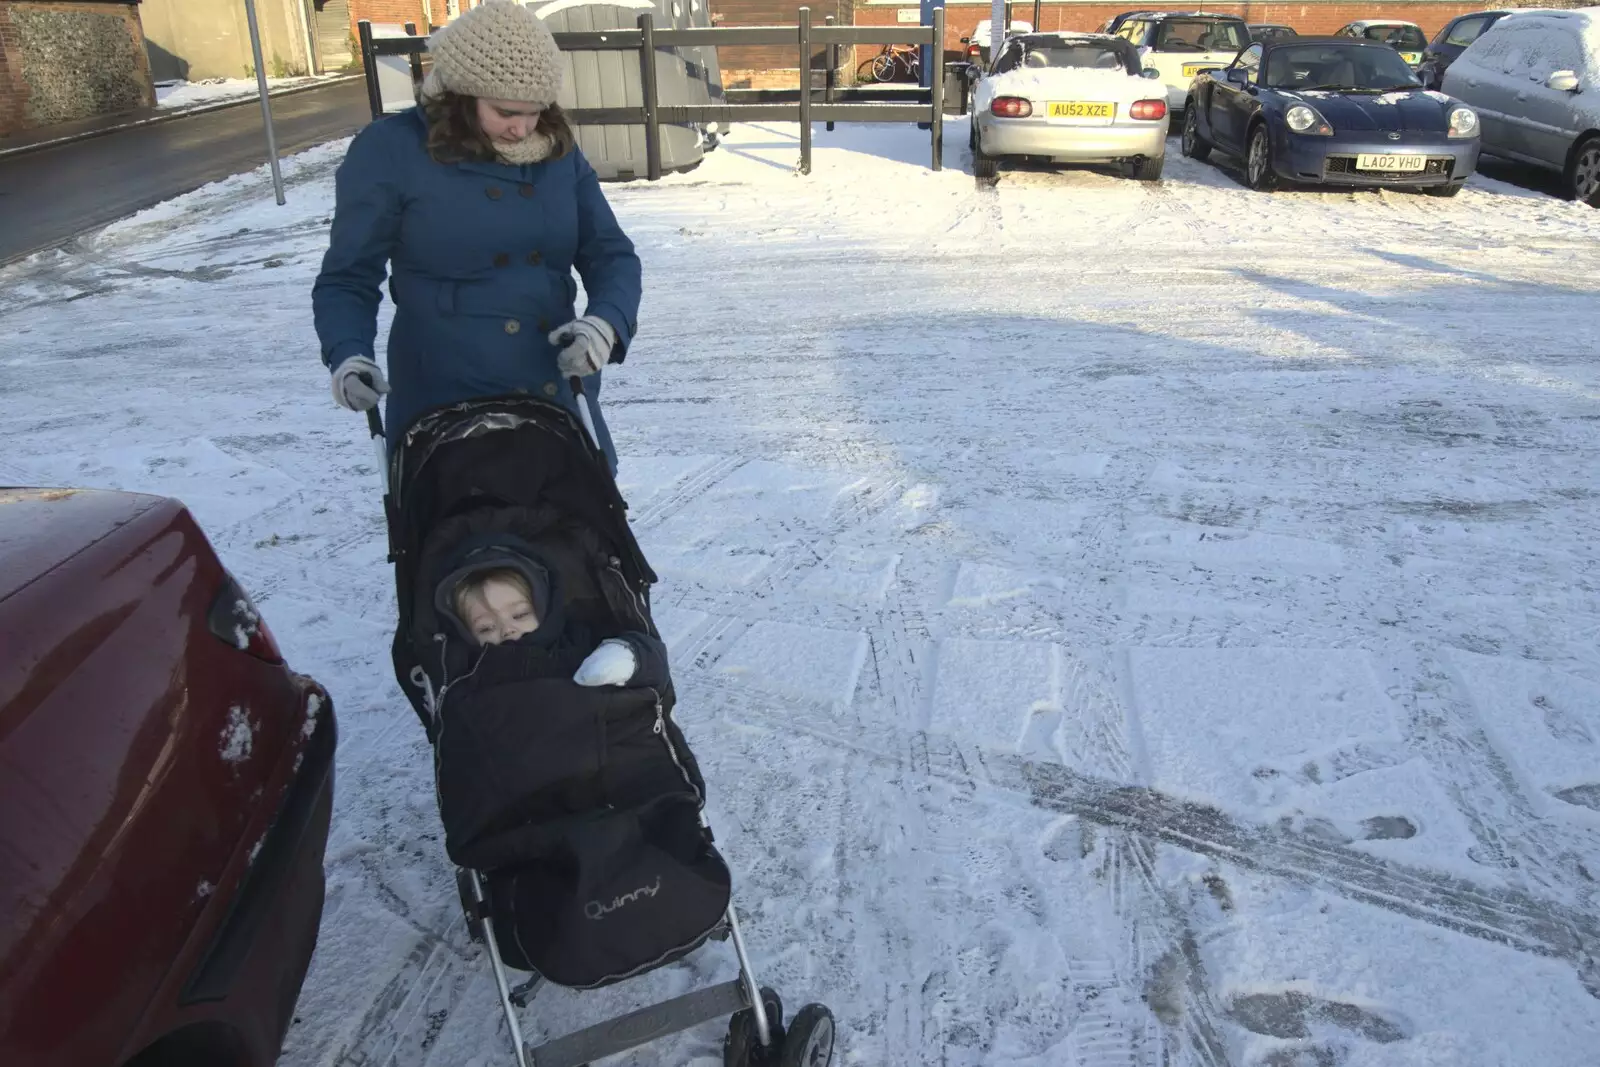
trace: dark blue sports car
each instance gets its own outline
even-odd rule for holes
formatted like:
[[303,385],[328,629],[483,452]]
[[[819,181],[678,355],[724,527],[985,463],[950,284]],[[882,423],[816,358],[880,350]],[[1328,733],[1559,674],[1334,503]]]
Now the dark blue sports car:
[[1443,94],[1424,90],[1406,62],[1386,43],[1340,37],[1301,37],[1255,43],[1240,52],[1229,67],[1199,72],[1186,101],[1182,153],[1203,162],[1215,148],[1244,159],[1247,184],[1265,192],[1282,183],[1418,187],[1433,195],[1454,196],[1476,168],[1480,150],[1479,121],[1474,110]]

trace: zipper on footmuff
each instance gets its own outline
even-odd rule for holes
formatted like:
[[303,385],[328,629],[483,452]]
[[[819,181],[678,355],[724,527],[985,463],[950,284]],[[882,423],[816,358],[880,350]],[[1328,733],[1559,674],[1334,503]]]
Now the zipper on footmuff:
[[659,692],[652,688],[650,691],[654,700],[655,721],[652,732],[660,738],[678,771],[697,799],[697,803],[703,806],[705,799],[687,772],[671,739],[665,728],[666,723],[664,706]]

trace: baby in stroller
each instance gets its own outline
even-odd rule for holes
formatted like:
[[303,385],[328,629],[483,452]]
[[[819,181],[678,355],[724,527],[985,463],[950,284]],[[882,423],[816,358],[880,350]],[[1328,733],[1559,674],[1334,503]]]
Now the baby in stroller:
[[[436,800],[469,926],[487,944],[519,1065],[572,1067],[714,1018],[729,1018],[725,1060],[731,1064],[827,1065],[832,1049],[832,1017],[822,1005],[808,1005],[785,1027],[780,999],[755,981],[731,901],[732,879],[704,816],[705,779],[673,714],[677,698],[649,600],[655,577],[636,541],[604,455],[571,412],[533,397],[503,397],[450,405],[422,415],[399,439],[387,467],[386,503],[399,613],[393,649],[396,678],[422,721],[432,748]],[[741,976],[529,1049],[523,1045],[514,1009],[543,981],[576,989],[596,989],[669,965],[715,937],[733,940]],[[510,991],[507,968],[534,976]]]
[[571,678],[578,685],[664,688],[669,682],[666,650],[658,639],[642,631],[628,630],[596,642],[590,628],[566,618],[561,604],[553,600],[550,572],[541,562],[503,545],[488,545],[467,554],[438,587],[434,601],[441,616],[450,619],[462,637],[480,647],[516,641],[552,652],[545,661],[553,669],[576,653],[589,650]]

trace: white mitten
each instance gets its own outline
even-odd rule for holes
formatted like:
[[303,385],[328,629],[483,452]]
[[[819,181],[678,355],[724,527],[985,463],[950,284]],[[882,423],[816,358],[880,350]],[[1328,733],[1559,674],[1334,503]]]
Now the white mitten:
[[616,332],[610,323],[599,317],[586,315],[554,330],[547,336],[551,344],[564,346],[557,358],[558,369],[563,377],[584,377],[594,373],[608,363],[617,340]]
[[372,359],[362,356],[354,356],[344,360],[332,373],[332,391],[335,402],[344,408],[359,412],[370,410],[377,405],[380,396],[390,392],[390,386],[381,370]]
[[614,637],[603,641],[582,663],[575,674],[573,679],[576,684],[593,687],[606,685],[623,686],[631,679],[637,668],[637,660],[634,650],[628,642]]

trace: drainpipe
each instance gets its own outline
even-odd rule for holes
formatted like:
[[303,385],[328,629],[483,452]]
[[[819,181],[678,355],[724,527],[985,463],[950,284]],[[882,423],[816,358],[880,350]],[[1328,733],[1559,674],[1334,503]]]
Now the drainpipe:
[[300,24],[304,41],[308,72],[313,75],[319,75],[323,73],[319,55],[315,49],[307,9],[311,0],[291,0],[298,9]]

